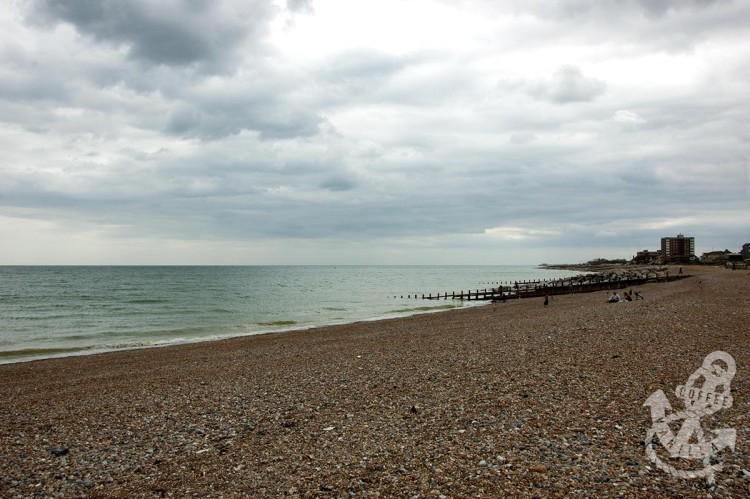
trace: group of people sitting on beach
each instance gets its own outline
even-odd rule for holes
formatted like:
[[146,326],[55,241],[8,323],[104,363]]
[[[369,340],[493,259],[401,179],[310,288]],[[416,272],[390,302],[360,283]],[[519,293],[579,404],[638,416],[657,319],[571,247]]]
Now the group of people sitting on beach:
[[607,299],[608,303],[628,302],[639,299],[643,300],[643,297],[639,291],[635,291],[634,293],[632,289],[629,292],[627,291],[624,292],[622,298],[617,291],[613,292],[611,296]]

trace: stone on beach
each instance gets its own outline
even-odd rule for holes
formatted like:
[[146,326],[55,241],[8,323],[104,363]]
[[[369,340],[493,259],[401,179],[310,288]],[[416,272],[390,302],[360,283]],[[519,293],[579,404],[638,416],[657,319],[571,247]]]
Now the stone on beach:
[[[620,307],[603,304],[599,293],[555,296],[554,305],[542,314],[534,300],[510,301],[498,315],[490,305],[424,315],[220,341],[0,366],[0,496],[222,496],[226,497],[329,496],[435,497],[560,496],[747,496],[750,471],[747,410],[750,382],[750,313],[746,303],[749,281],[745,273],[698,267],[689,269],[695,277],[676,282],[643,286],[650,299]],[[651,465],[642,446],[652,421],[644,402],[658,388],[669,394],[675,410],[683,409],[671,394],[715,349],[731,353],[738,365],[732,388],[734,407],[718,412],[705,429],[736,428],[738,439],[735,451],[726,449],[716,457],[723,465],[712,488],[703,481],[674,478]]]

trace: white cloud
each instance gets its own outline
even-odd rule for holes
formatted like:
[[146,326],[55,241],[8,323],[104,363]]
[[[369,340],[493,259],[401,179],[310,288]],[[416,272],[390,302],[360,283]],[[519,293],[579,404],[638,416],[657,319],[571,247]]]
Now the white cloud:
[[648,121],[641,117],[636,113],[626,110],[619,110],[614,113],[612,119],[616,122],[630,124],[644,124]]
[[503,91],[521,91],[535,98],[558,104],[563,104],[592,101],[604,93],[607,87],[606,82],[598,79],[584,76],[582,70],[576,66],[564,65],[555,70],[551,77],[531,79],[522,78],[518,79],[504,79],[499,82],[499,88]]
[[533,238],[548,237],[559,235],[559,231],[544,229],[535,229],[519,227],[506,227],[496,227],[485,229],[483,233],[489,236],[507,240],[524,240]]
[[536,91],[543,95],[552,101],[558,103],[581,102],[589,101],[604,93],[606,88],[606,83],[600,80],[593,78],[584,77],[581,69],[573,66],[563,66],[557,70],[550,82],[546,84],[542,84]]

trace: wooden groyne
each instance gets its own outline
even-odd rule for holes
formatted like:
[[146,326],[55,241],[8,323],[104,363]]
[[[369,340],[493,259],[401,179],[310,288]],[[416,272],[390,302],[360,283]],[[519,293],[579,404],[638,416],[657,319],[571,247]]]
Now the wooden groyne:
[[[641,276],[606,276],[598,275],[580,276],[564,279],[554,279],[546,280],[502,282],[497,287],[455,292],[445,292],[434,294],[422,294],[421,299],[435,300],[444,299],[477,300],[497,300],[527,298],[576,293],[603,291],[631,288],[651,283],[662,283],[680,280],[692,276],[687,274],[670,275],[667,273],[663,275]],[[416,293],[413,298],[421,298]]]

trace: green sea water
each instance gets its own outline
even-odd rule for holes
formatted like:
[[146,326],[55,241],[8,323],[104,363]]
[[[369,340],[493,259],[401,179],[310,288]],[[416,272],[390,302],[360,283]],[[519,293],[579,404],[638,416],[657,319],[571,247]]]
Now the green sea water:
[[530,266],[91,266],[0,266],[0,363],[128,348],[147,347],[320,326],[432,312],[478,304],[459,300],[422,300],[414,296],[496,287],[498,283],[569,276],[573,272],[541,269]]

